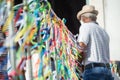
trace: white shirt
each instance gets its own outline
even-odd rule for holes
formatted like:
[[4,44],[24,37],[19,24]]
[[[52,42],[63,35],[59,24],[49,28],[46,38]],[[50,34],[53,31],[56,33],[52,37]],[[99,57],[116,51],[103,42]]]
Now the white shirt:
[[97,24],[93,22],[88,22],[90,23],[86,23],[82,24],[82,25],[79,30],[78,42],[82,42],[87,45],[86,50],[86,58],[84,62],[85,64],[86,65],[93,62],[102,63],[109,63],[110,59],[109,54],[109,37],[107,33],[106,33],[104,29],[103,29]]

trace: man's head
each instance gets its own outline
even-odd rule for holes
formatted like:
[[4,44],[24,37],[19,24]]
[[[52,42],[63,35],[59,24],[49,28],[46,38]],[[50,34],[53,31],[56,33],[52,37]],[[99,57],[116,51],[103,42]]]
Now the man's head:
[[85,23],[90,22],[91,22],[95,21],[96,23],[97,16],[96,18],[96,14],[90,13],[85,13],[81,15],[81,19],[79,19]]
[[83,6],[82,10],[78,12],[77,17],[78,20],[80,21],[80,20],[84,22],[84,23],[94,21],[96,21],[97,17],[96,16],[98,15],[98,11],[94,9],[96,8],[95,7],[91,5],[87,5]]

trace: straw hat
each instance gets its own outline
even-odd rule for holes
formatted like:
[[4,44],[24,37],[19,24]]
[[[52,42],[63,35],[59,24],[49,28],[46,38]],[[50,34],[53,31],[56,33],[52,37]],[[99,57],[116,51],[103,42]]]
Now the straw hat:
[[93,13],[97,15],[98,15],[98,11],[94,9],[96,8],[92,5],[86,5],[84,6],[83,6],[82,10],[77,13],[77,19],[80,20],[81,15],[85,13]]

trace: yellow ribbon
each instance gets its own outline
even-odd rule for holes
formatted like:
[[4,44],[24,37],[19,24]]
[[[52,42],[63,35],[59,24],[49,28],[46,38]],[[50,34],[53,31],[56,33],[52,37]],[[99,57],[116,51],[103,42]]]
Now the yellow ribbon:
[[14,14],[13,10],[8,17],[3,27],[2,32],[5,32],[12,21]]

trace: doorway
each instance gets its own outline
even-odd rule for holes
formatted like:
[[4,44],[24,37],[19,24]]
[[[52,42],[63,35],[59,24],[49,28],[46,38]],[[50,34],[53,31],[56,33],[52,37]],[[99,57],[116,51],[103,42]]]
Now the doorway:
[[61,18],[61,19],[64,18],[66,19],[66,25],[68,28],[74,35],[78,33],[79,32],[79,28],[80,24],[76,17],[78,11],[82,9],[82,6],[86,4],[86,0],[48,0],[51,4],[52,8],[57,15],[57,16]]

